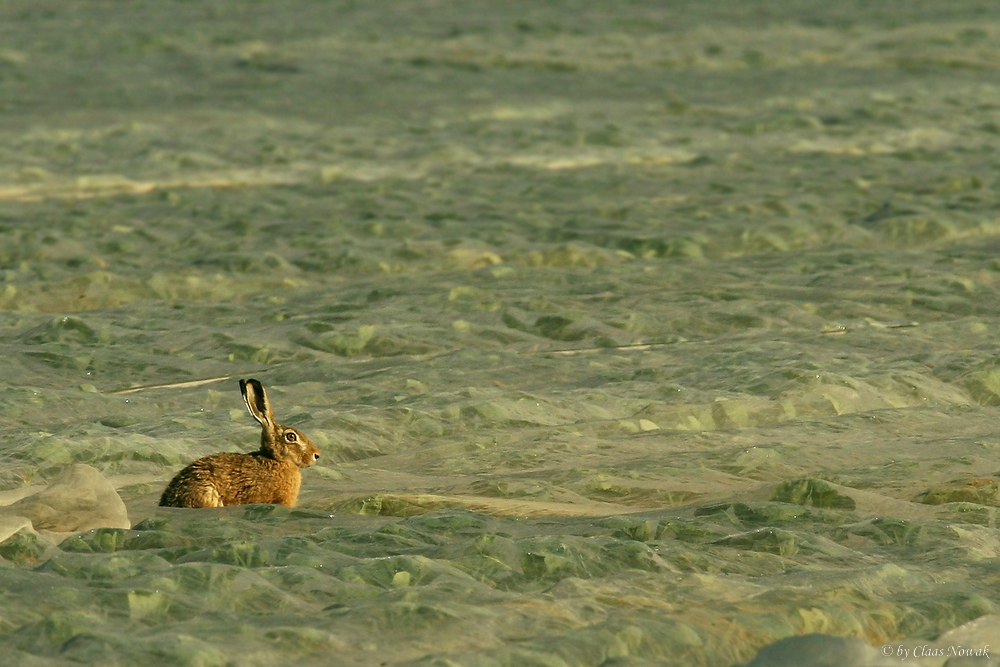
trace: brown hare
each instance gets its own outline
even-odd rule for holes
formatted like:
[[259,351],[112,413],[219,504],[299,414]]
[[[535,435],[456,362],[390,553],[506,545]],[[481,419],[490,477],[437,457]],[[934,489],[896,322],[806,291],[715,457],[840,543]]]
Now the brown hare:
[[218,453],[200,458],[179,472],[167,486],[160,499],[160,506],[195,508],[225,506],[255,503],[271,503],[295,507],[301,484],[301,469],[310,466],[319,459],[319,450],[305,435],[293,428],[276,423],[266,392],[260,382],[254,379],[240,380],[240,388],[249,412],[262,425],[261,446],[259,451],[251,453]]

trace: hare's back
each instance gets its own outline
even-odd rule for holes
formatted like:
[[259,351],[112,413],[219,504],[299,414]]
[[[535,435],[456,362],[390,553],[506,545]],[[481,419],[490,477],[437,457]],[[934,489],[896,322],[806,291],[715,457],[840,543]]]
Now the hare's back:
[[171,481],[161,498],[160,505],[182,507],[214,507],[254,503],[271,503],[294,504],[300,486],[301,476],[297,467],[280,462],[260,454],[218,453],[197,460],[185,468]]

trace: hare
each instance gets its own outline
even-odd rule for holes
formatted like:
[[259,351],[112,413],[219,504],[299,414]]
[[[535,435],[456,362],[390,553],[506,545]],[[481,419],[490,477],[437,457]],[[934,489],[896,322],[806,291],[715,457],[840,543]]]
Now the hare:
[[254,379],[240,380],[240,388],[249,412],[262,425],[261,446],[259,451],[251,453],[218,453],[200,458],[179,472],[167,486],[160,499],[160,506],[195,508],[257,503],[274,503],[292,507],[296,504],[301,484],[301,469],[310,466],[320,458],[319,450],[305,435],[293,428],[276,423],[266,392],[260,382]]

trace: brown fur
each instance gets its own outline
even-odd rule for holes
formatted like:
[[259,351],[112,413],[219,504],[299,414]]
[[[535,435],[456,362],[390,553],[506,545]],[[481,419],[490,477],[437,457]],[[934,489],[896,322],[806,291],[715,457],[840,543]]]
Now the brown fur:
[[276,423],[264,388],[256,379],[240,380],[240,385],[248,410],[262,426],[261,446],[259,451],[248,454],[238,453],[219,453],[200,458],[179,472],[167,486],[160,499],[160,506],[187,507],[215,507],[254,503],[274,503],[292,507],[296,504],[301,484],[301,469],[312,465],[319,457],[319,450],[305,435],[293,428]]

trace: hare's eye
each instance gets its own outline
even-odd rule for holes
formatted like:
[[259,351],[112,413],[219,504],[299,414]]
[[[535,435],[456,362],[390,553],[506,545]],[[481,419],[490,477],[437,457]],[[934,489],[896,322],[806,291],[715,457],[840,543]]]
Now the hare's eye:
[[297,436],[295,432],[289,431],[284,434],[285,440],[290,443],[296,442]]

